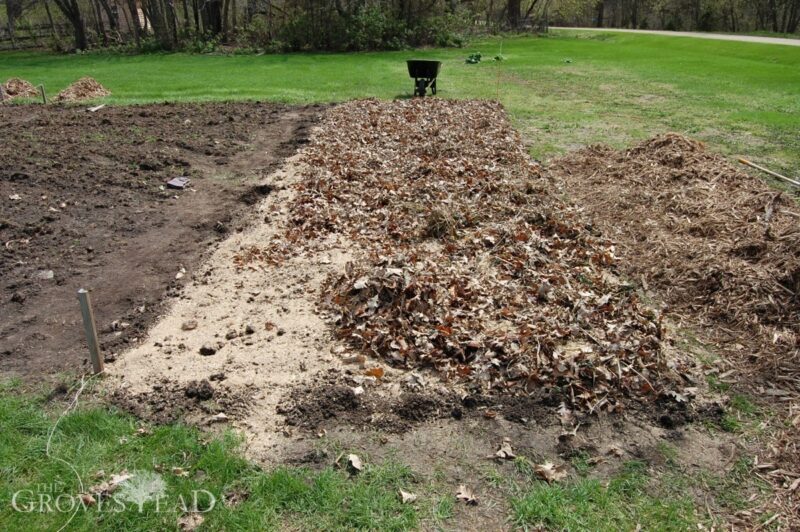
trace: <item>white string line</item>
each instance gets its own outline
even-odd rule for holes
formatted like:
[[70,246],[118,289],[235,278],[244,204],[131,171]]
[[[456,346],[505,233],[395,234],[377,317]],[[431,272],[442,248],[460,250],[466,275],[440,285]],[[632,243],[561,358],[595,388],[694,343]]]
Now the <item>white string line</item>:
[[[81,384],[73,399],[67,407],[62,413],[51,428],[48,437],[46,447],[46,456],[52,460],[56,460],[64,464],[71,469],[77,478],[80,490],[79,494],[84,492],[84,486],[82,480],[77,470],[72,464],[61,458],[56,456],[51,456],[51,443],[56,429],[63,418],[77,406],[79,398],[87,385],[96,375],[92,375],[88,380],[82,374],[81,379]],[[63,531],[71,522],[77,514],[82,505],[78,504],[69,519],[57,532]]]

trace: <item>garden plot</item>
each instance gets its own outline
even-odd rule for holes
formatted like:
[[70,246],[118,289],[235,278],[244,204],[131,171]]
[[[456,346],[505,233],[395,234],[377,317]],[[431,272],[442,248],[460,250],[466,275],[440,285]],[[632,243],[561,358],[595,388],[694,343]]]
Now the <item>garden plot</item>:
[[[420,435],[434,424],[491,423],[497,430],[518,433],[547,426],[551,452],[571,438],[582,424],[591,428],[592,440],[610,448],[624,433],[637,434],[634,448],[646,440],[634,425],[596,422],[598,414],[633,412],[647,426],[653,448],[660,437],[694,420],[718,418],[719,406],[704,400],[689,401],[697,392],[690,359],[672,347],[662,316],[640,300],[634,288],[617,278],[613,244],[580,222],[573,207],[555,197],[553,180],[527,154],[499,104],[479,101],[451,102],[431,99],[393,102],[355,101],[330,109],[305,149],[265,182],[273,191],[257,205],[254,224],[222,242],[143,343],[110,366],[116,384],[115,401],[147,419],[184,419],[206,425],[227,423],[244,430],[251,455],[271,464],[307,454],[315,437],[355,429],[401,439],[408,430]],[[492,432],[481,443],[492,447],[498,436]]]

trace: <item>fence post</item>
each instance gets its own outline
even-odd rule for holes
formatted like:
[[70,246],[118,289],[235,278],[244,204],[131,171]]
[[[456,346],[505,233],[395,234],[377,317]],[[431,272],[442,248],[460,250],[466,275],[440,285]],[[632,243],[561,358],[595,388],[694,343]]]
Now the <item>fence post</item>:
[[89,292],[82,288],[78,290],[78,298],[80,303],[85,333],[93,367],[94,374],[102,373],[104,369],[104,365],[102,356],[100,352],[95,323]]

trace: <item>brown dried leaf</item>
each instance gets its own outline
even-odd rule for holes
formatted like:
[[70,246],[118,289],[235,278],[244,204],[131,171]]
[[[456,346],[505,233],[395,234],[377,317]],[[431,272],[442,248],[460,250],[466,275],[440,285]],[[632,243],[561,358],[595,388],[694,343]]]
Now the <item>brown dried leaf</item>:
[[384,375],[384,369],[380,367],[376,367],[368,369],[363,373],[367,376],[369,376],[374,377],[379,379],[383,377]]
[[504,438],[501,444],[499,450],[495,454],[496,457],[502,459],[514,459],[516,456],[513,451],[509,438]]
[[403,491],[405,490],[400,489],[399,492],[400,497],[403,504],[408,504],[412,503],[417,500],[418,496],[414,493]]
[[463,501],[468,505],[478,505],[478,498],[471,489],[462,484],[458,488],[456,495],[457,500]]
[[534,471],[544,480],[549,483],[560,481],[567,476],[566,467],[562,465],[560,466],[556,466],[552,463],[548,461],[535,465]]

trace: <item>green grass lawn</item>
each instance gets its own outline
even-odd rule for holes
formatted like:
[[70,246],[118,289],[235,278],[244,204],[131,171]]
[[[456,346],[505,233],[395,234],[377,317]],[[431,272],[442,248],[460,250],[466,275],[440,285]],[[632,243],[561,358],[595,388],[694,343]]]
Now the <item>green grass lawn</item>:
[[[800,171],[800,49],[781,46],[644,35],[563,31],[545,38],[521,37],[477,41],[462,49],[346,54],[295,54],[254,56],[162,54],[131,56],[96,54],[64,56],[41,53],[0,53],[0,78],[16,76],[45,85],[51,95],[83,75],[94,76],[114,93],[109,101],[120,104],[171,101],[258,99],[297,103],[332,102],[365,97],[392,98],[408,95],[413,87],[403,64],[408,57],[435,58],[445,61],[439,82],[440,96],[451,98],[496,98],[503,102],[537,158],[546,158],[590,143],[605,142],[619,147],[657,133],[674,130],[706,141],[714,148],[732,156],[744,155],[795,176]],[[480,51],[485,59],[480,65],[466,65],[463,60],[471,51]],[[502,52],[506,60],[495,63],[491,58]]]

